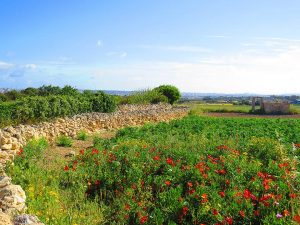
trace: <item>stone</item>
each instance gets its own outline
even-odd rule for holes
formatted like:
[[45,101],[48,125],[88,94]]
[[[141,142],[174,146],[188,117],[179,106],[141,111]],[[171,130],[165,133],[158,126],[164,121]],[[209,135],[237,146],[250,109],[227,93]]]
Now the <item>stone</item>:
[[13,225],[12,221],[11,220],[10,216],[0,211],[0,225]]
[[14,221],[14,225],[44,225],[36,216],[27,214],[22,214],[24,215],[19,215],[16,217],[15,217]]
[[12,149],[12,144],[5,144],[1,146],[1,149],[4,150],[8,150]]
[[0,204],[2,211],[10,215],[16,215],[14,214],[24,213],[26,209],[26,207],[25,203],[26,197],[25,193],[21,187],[22,186],[16,185],[8,185],[0,190]]
[[69,153],[65,154],[65,157],[74,157],[76,155],[75,151],[70,151]]
[[11,178],[7,176],[0,176],[0,188],[3,188],[11,184]]

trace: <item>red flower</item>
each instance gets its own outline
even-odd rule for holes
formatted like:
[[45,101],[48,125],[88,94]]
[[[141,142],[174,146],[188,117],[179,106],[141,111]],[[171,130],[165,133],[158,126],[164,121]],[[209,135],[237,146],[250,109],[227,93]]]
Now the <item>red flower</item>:
[[226,217],[225,219],[228,224],[233,224],[233,219],[230,217]]
[[171,182],[169,181],[165,181],[165,184],[168,186],[172,185],[171,184]]
[[285,209],[282,214],[284,215],[282,216],[288,216],[290,214],[288,210]]
[[245,216],[245,212],[241,210],[240,209],[239,214],[242,215],[240,216],[244,218]]
[[251,196],[251,192],[247,189],[245,190],[243,195],[245,199],[249,199]]
[[148,218],[148,216],[144,216],[140,218],[140,224],[143,224],[147,222]]
[[93,149],[92,152],[92,154],[98,154],[100,152],[96,149]]
[[196,190],[192,189],[188,191],[189,194],[193,194],[195,191]]
[[185,217],[187,215],[188,211],[188,207],[186,206],[184,206],[182,210],[182,213]]
[[82,156],[84,154],[84,150],[81,150],[79,151]]
[[293,218],[293,220],[297,222],[299,225],[300,223],[300,216],[299,215],[295,215]]
[[100,180],[96,180],[95,183],[95,185],[100,185],[101,181],[100,183]]
[[219,193],[219,194],[222,198],[225,197],[225,193],[226,192],[222,191],[220,192]]
[[259,214],[259,210],[255,210],[254,213],[255,216],[259,216],[260,212]]
[[161,158],[159,156],[155,156],[154,155],[153,160],[157,161]]
[[124,209],[128,211],[129,209],[130,211],[130,205],[126,204],[125,203]]
[[213,215],[218,215],[220,213],[215,209],[213,209],[212,212]]
[[189,187],[193,187],[193,186],[192,182],[188,182],[187,185]]
[[224,169],[220,170],[215,170],[216,173],[221,175],[225,175],[226,174],[226,170]]
[[166,161],[166,163],[172,166],[175,166],[175,164],[173,160],[171,158],[167,158]]
[[70,168],[66,165],[64,168],[64,171],[68,171],[69,169]]
[[22,146],[17,154],[19,156],[23,153],[23,149]]

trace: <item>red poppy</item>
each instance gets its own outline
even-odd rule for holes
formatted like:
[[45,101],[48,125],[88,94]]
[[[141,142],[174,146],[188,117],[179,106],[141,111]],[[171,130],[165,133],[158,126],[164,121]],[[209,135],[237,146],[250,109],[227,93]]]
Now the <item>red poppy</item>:
[[222,191],[220,192],[219,193],[219,194],[222,198],[225,197],[225,193],[226,192]]
[[82,156],[84,154],[84,150],[81,150],[79,151]]
[[69,169],[70,168],[66,165],[64,168],[64,171],[68,171]]
[[159,156],[155,156],[154,155],[153,160],[157,161],[161,158]]
[[227,223],[228,224],[233,224],[233,219],[230,217],[226,217],[225,220]]
[[247,189],[245,190],[243,195],[245,199],[249,199],[251,196],[251,192]]
[[129,209],[130,211],[130,205],[126,204],[125,203],[124,209],[128,211]]
[[171,158],[167,158],[166,161],[166,163],[172,166],[175,166],[175,164],[173,160]]
[[93,149],[92,152],[92,154],[98,154],[100,152],[96,149]]
[[140,218],[140,224],[143,224],[147,222],[148,218],[148,216],[144,216]]
[[218,215],[220,213],[215,209],[213,209],[212,212],[213,215]]
[[299,215],[295,215],[293,218],[293,220],[297,222],[299,225],[300,223],[300,216]]
[[195,190],[193,189],[192,189],[187,192],[190,194],[194,194]]
[[288,216],[290,214],[288,210],[285,209],[282,214],[284,215],[282,216]]
[[165,184],[168,186],[172,185],[171,184],[171,182],[167,180],[166,182],[165,180]]
[[96,180],[95,183],[95,185],[100,185],[101,181],[100,183],[100,180]]
[[182,210],[182,213],[185,217],[187,215],[188,211],[188,207],[186,206],[184,206]]
[[193,187],[193,186],[192,182],[188,182],[187,185],[189,187]]
[[240,216],[244,218],[245,216],[245,212],[241,210],[240,209],[239,214],[242,215]]

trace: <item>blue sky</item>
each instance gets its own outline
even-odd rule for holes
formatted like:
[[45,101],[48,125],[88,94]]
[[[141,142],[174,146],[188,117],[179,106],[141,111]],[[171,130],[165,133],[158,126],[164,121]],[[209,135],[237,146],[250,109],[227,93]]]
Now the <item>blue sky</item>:
[[300,93],[298,85],[300,81],[300,0],[216,0],[212,1],[196,0],[129,0],[125,1],[117,0],[106,1],[92,0],[43,0],[0,0],[0,87],[23,88],[30,86],[36,87],[46,84],[62,86],[68,84],[83,89],[137,90],[154,87],[166,83],[176,85],[183,91],[199,92],[240,93],[252,92],[261,93]]

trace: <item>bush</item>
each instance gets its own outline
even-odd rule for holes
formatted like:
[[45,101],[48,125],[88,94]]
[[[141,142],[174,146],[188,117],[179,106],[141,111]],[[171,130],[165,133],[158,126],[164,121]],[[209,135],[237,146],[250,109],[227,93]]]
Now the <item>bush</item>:
[[82,94],[74,96],[70,95],[42,96],[26,97],[14,102],[8,102],[0,103],[0,125],[2,126],[19,123],[42,121],[53,118],[59,117],[70,116],[81,113],[94,112],[113,112],[116,108],[116,104],[114,98],[101,92],[88,96]]
[[160,93],[159,91],[155,90],[143,90],[141,91],[137,91],[132,94],[128,96],[126,96],[119,100],[120,104],[156,104],[162,102],[168,102],[168,101],[167,97]]
[[86,132],[84,131],[79,131],[77,135],[77,139],[80,140],[85,141],[86,140],[88,136]]
[[181,95],[179,90],[175,86],[169,85],[162,85],[158,87],[153,90],[156,90],[168,98],[168,102],[171,104],[173,104],[180,99]]
[[58,137],[56,142],[58,146],[67,147],[71,147],[73,143],[72,139],[70,137],[63,135]]

